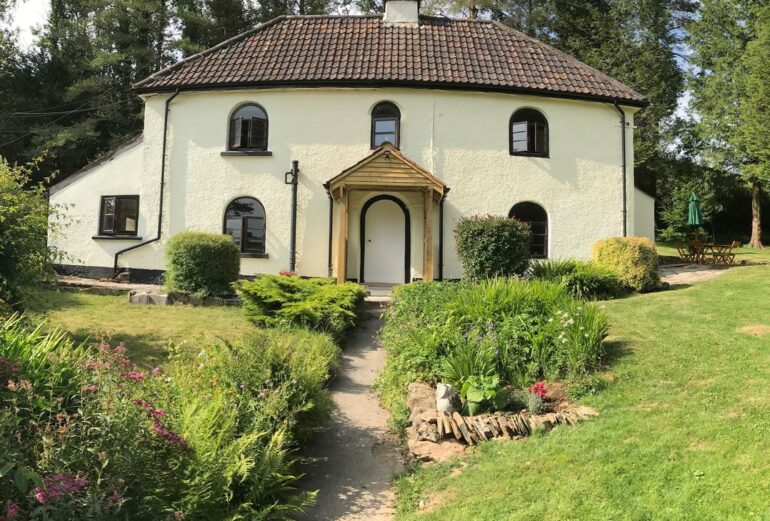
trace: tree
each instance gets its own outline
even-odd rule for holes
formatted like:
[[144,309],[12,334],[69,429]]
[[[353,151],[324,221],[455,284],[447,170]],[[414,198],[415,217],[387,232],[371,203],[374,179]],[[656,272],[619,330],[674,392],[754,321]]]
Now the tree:
[[48,246],[49,218],[49,208],[43,184],[30,186],[30,169],[21,167],[12,167],[0,156],[0,305],[4,302],[14,307],[20,307],[24,302],[30,289],[39,283],[53,277],[53,263],[58,254]]
[[762,114],[770,88],[770,81],[767,54],[770,43],[770,12],[761,0],[703,0],[699,17],[691,23],[689,42],[693,51],[692,62],[694,66],[690,81],[698,131],[704,143],[703,161],[742,176],[751,187],[752,213],[752,231],[749,246],[761,249],[761,205],[762,183],[770,179],[770,158],[767,150],[770,145],[767,114]]

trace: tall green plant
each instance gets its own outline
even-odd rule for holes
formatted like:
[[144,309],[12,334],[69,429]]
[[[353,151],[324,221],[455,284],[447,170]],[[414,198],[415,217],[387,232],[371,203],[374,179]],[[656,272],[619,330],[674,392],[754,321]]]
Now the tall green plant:
[[0,156],[0,306],[4,301],[15,307],[21,307],[33,288],[39,283],[54,278],[53,262],[59,258],[57,250],[48,245],[49,232],[53,235],[59,231],[64,223],[53,218],[60,218],[55,207],[48,205],[43,184],[31,184],[31,169],[26,167],[12,167]]
[[530,253],[531,232],[527,224],[514,219],[490,215],[482,216],[463,217],[458,221],[455,231],[455,238],[457,253],[463,268],[464,277],[474,280],[497,277],[505,277],[523,274],[527,269]]

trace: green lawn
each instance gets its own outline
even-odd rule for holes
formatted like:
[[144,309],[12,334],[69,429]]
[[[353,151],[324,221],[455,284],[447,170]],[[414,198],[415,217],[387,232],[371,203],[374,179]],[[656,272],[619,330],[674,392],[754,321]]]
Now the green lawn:
[[71,291],[42,290],[33,304],[31,311],[36,318],[45,317],[48,321],[48,327],[59,326],[71,332],[77,340],[107,341],[113,343],[125,342],[129,356],[136,363],[147,367],[164,363],[166,356],[166,348],[170,343],[186,345],[195,348],[203,347],[222,339],[232,340],[240,337],[250,326],[243,316],[240,307],[196,307],[179,305],[167,306],[129,305],[127,296],[97,295]]
[[[466,461],[467,466],[450,473],[450,463],[423,468],[399,481],[399,520],[442,520],[731,520],[770,519],[770,288],[770,265],[734,269],[720,278],[679,289],[608,302],[606,307],[613,324],[606,375],[609,386],[581,401],[600,410],[600,417],[571,428],[560,427],[547,435],[516,442],[489,442]],[[753,334],[740,329],[753,326]]]
[[[743,262],[750,263],[762,263],[770,261],[770,246],[762,249],[756,249],[743,247],[733,250],[736,255],[735,263],[739,263]],[[660,243],[656,243],[656,247],[659,255],[678,257],[679,255],[674,245],[672,244]]]

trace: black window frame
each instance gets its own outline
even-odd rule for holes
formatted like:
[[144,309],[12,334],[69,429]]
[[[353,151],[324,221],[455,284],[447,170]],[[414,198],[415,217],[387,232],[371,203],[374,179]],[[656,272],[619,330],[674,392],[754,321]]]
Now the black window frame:
[[[509,218],[513,218],[525,223],[530,227],[531,234],[530,247],[530,256],[535,259],[549,259],[549,237],[550,233],[548,213],[542,205],[532,201],[520,201],[512,206],[509,212]],[[516,209],[523,205],[530,205],[536,208],[543,213],[545,220],[526,220],[516,216]],[[535,234],[533,224],[543,225],[544,232]],[[542,238],[542,252],[534,251],[541,246],[534,241],[536,236]]]
[[266,222],[266,211],[262,202],[254,196],[241,196],[233,199],[226,205],[223,217],[223,225],[222,229],[224,234],[228,234],[228,213],[232,205],[237,201],[245,199],[251,200],[257,203],[262,211],[262,229],[263,237],[261,249],[249,249],[247,245],[247,234],[243,231],[247,229],[247,223],[249,219],[258,219],[259,217],[252,215],[247,215],[237,216],[233,218],[240,217],[240,241],[235,241],[235,237],[231,235],[238,246],[242,257],[268,258],[266,246],[267,239],[266,234],[267,229]]
[[[513,156],[543,157],[548,158],[550,155],[550,145],[549,124],[544,114],[538,110],[533,108],[522,108],[515,111],[509,120],[508,133],[509,154]],[[524,140],[527,146],[527,150],[514,150],[514,134],[520,134],[524,132]],[[524,125],[526,129],[514,131],[514,125]],[[544,138],[538,141],[539,130],[541,130]]]
[[[375,144],[376,136],[393,134],[395,143],[390,140],[385,141],[390,142],[396,149],[400,149],[400,123],[401,115],[400,110],[395,103],[388,101],[381,101],[374,106],[371,112],[370,149],[378,149],[382,144]],[[389,121],[394,122],[395,129],[394,132],[378,132],[376,126],[378,122],[387,122]],[[377,113],[385,110],[390,110],[391,114],[379,114]]]
[[[98,227],[98,235],[106,237],[136,237],[138,234],[140,207],[140,195],[106,195],[101,196]],[[124,229],[117,229],[117,223],[123,220],[119,210],[121,207],[119,200],[131,200],[135,201],[136,207],[135,221],[136,223],[134,231],[128,231]],[[104,225],[105,216],[105,202],[109,199],[114,199],[113,222],[112,230],[107,230]]]
[[[239,105],[232,111],[228,119],[226,151],[233,153],[243,153],[243,154],[268,152],[269,136],[269,117],[267,112],[262,105],[252,102],[247,102]],[[254,108],[260,111],[264,116],[264,118],[253,117],[249,119],[239,118],[238,113],[247,108]],[[256,144],[254,141],[253,128],[255,118],[264,121],[263,135]],[[239,119],[240,119],[241,139],[237,145],[235,138]],[[246,146],[243,145],[245,135]],[[245,127],[243,123],[248,123]]]

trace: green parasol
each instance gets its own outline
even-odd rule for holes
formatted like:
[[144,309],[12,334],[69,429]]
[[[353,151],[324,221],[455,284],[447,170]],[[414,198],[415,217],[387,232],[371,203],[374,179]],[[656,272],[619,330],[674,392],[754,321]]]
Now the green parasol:
[[688,225],[693,226],[701,226],[703,223],[703,218],[698,205],[699,200],[696,194],[692,193],[689,199],[688,214]]

